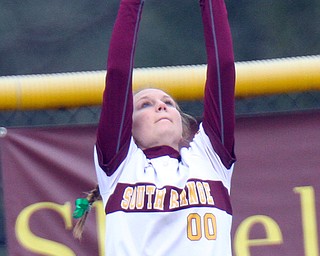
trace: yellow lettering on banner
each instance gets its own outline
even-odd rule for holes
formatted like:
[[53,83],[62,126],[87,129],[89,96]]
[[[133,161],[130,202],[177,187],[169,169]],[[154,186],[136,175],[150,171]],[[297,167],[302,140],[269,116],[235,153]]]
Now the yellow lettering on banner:
[[[283,239],[281,230],[276,222],[271,218],[267,216],[261,215],[256,215],[247,218],[239,225],[235,234],[234,243],[235,254],[238,256],[250,256],[250,246],[258,246],[277,245],[283,243]],[[261,224],[264,226],[266,233],[266,238],[262,239],[249,239],[250,229],[256,224]]]
[[105,234],[106,220],[105,213],[103,205],[103,203],[100,199],[99,201],[96,201],[93,205],[94,208],[96,208],[95,213],[96,211],[96,219],[97,233],[98,241],[99,255],[103,256],[104,254],[105,256]]
[[76,256],[76,254],[68,247],[62,244],[36,236],[30,231],[29,221],[32,215],[36,212],[45,209],[49,209],[57,212],[61,216],[64,221],[65,225],[65,229],[69,230],[72,229],[71,205],[69,201],[62,205],[50,202],[42,202],[40,203],[33,204],[23,209],[18,216],[16,222],[15,227],[15,231],[17,239],[22,246],[28,250],[34,253],[47,255],[52,256]]
[[294,192],[300,194],[301,204],[302,223],[303,229],[304,244],[305,256],[319,256],[319,251],[317,225],[315,201],[315,193],[313,187],[309,186],[303,187],[297,187],[293,189]]

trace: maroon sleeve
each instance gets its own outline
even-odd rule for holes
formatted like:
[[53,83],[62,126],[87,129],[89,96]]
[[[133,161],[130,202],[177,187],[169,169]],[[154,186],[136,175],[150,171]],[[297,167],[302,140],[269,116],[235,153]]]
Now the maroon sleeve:
[[207,74],[205,90],[203,127],[209,137],[214,149],[220,157],[225,167],[229,169],[235,160],[234,147],[234,127],[235,123],[234,118],[234,98],[235,76],[234,58],[231,34],[228,21],[227,12],[224,0],[200,0],[200,4],[202,15],[207,55]]
[[103,100],[100,117],[98,126],[96,147],[100,166],[105,171],[107,175],[111,175],[116,169],[125,157],[128,151],[131,136],[133,103],[132,90],[132,76],[134,61],[135,48],[143,4],[143,0],[121,0],[119,9],[113,30],[110,43],[108,55],[107,68],[106,85],[103,96]]

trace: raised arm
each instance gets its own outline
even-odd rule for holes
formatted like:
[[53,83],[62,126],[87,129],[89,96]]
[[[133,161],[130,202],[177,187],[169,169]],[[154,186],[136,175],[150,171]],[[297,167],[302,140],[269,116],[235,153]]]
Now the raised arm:
[[96,145],[100,167],[110,176],[125,157],[129,147],[131,135],[132,123],[133,100],[132,95],[132,76],[134,61],[135,48],[143,4],[143,0],[121,0],[119,9],[116,21],[113,30],[110,43],[108,55],[106,85],[103,96],[103,100],[97,134],[97,140]]
[[204,30],[207,55],[207,74],[205,90],[203,127],[208,135],[215,150],[220,157],[225,167],[229,168],[235,160],[234,147],[234,98],[235,76],[234,58],[231,34],[228,21],[227,12],[224,0],[200,0],[200,4],[202,15]]

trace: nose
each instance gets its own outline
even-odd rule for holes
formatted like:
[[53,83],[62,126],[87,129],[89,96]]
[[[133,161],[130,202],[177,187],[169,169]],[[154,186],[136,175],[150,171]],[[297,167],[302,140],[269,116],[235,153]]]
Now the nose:
[[156,110],[159,112],[162,111],[166,111],[167,109],[167,105],[163,102],[161,101],[160,100],[156,106]]

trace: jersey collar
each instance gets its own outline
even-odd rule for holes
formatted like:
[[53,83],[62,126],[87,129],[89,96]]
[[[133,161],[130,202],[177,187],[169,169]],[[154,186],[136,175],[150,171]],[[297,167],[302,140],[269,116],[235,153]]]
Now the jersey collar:
[[144,153],[148,159],[151,159],[166,155],[172,158],[175,158],[179,160],[180,162],[181,158],[180,153],[171,147],[169,146],[163,145],[165,146],[158,146],[150,148],[143,150]]

